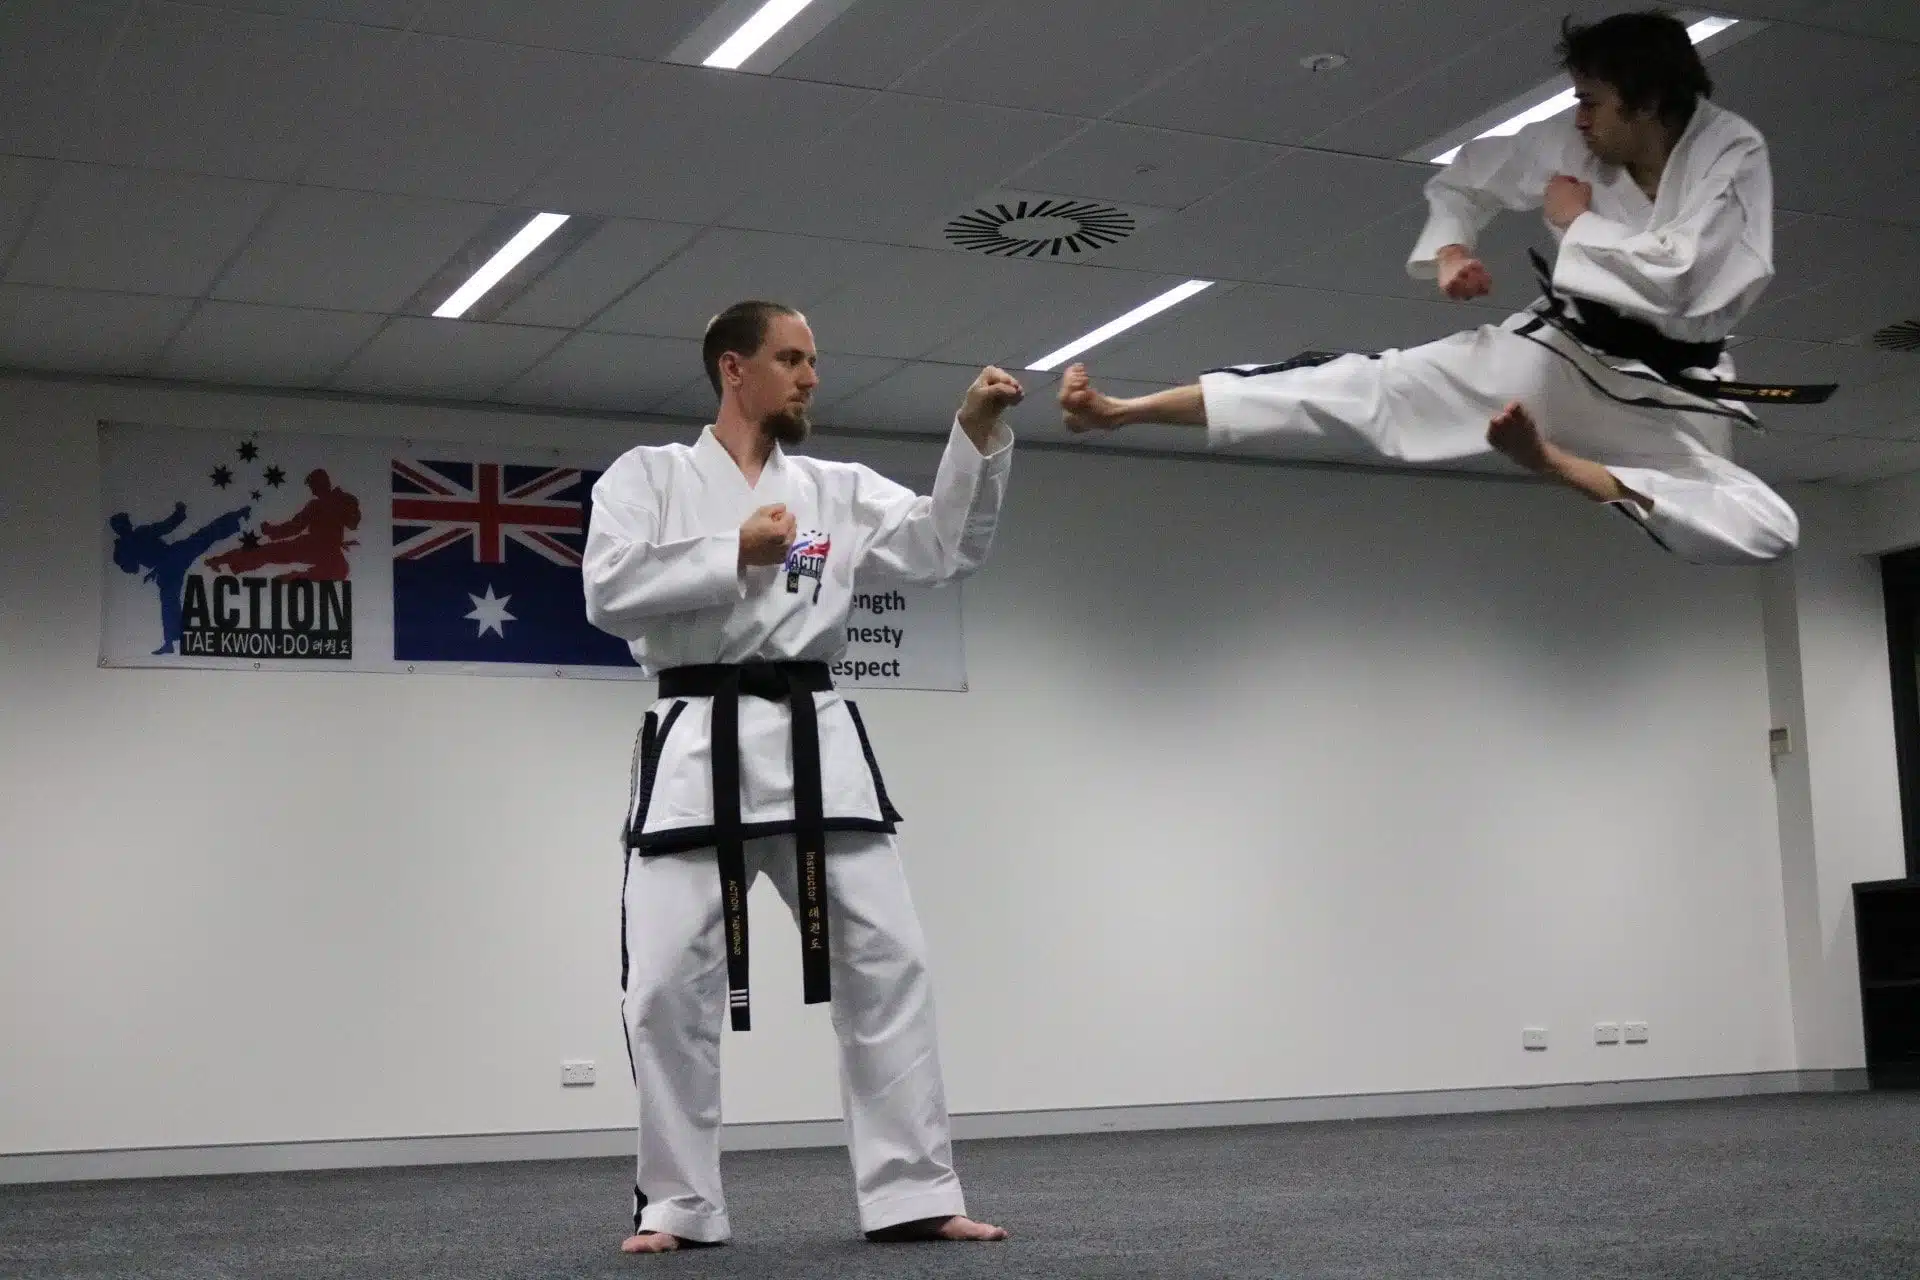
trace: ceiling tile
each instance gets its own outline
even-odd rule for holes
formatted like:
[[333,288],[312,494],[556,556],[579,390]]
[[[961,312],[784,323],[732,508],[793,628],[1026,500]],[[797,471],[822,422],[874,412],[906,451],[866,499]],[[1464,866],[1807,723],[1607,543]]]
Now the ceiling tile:
[[196,296],[203,293],[267,211],[278,190],[270,185],[228,179],[69,164],[61,170],[14,258],[7,277],[10,281],[111,291]]
[[[1530,96],[1543,86],[1567,84],[1554,56],[1565,10],[1527,2],[1517,6],[1494,1],[1494,21],[1456,23],[1459,15],[1452,6],[1423,7],[1415,25],[1405,28],[1395,21],[1391,55],[1370,50],[1364,55],[1370,69],[1377,59],[1395,67],[1401,75],[1374,81],[1372,99],[1356,107],[1357,93],[1341,105],[1352,109],[1317,129],[1310,139],[1317,146],[1383,156],[1401,156],[1517,97]],[[1377,18],[1388,5],[1368,0],[1368,19]],[[1422,47],[1444,50],[1439,56],[1423,60]]]
[[396,44],[394,33],[182,5],[143,4],[138,9],[87,116],[90,127],[76,142],[80,157],[109,163],[277,181],[292,180],[342,111],[341,84],[356,82],[376,50]]
[[988,24],[992,9],[972,4],[855,3],[779,67],[776,74],[795,79],[876,88],[887,87],[971,29]]
[[143,374],[194,304],[188,299],[119,295],[17,285],[0,285],[0,367],[110,374]]
[[1920,469],[1920,443],[1862,440],[1839,437],[1760,435],[1747,433],[1736,441],[1735,460],[1770,483],[1829,481],[1850,484],[1868,483]]
[[968,38],[952,41],[892,87],[899,90],[949,100],[972,101],[1083,116],[1100,116],[1184,60],[1229,37],[1268,6],[1253,0],[1132,0],[1121,6],[1106,0],[1000,0]]
[[1274,280],[1290,265],[1353,232],[1356,217],[1385,217],[1420,203],[1429,168],[1413,163],[1295,151],[1183,212],[1142,230],[1132,238],[1101,252],[1101,265],[1167,272],[1220,280]]
[[1283,150],[1259,144],[1134,126],[1096,123],[1009,179],[1010,186],[1079,198],[1181,209],[1214,193],[1279,157]]
[[336,124],[336,137],[316,155],[304,178],[308,184],[505,203],[530,184],[572,134],[603,107],[610,94],[632,76],[630,67],[608,58],[418,35],[404,42],[395,55],[362,72],[366,79],[352,106]]
[[1714,11],[1731,16],[1768,20],[1833,32],[1920,43],[1920,14],[1905,0],[1718,0]]
[[1727,15],[1778,20],[1840,32],[1920,42],[1920,10],[1908,0],[1846,0],[1842,4],[1831,0],[1716,0],[1715,9]]
[[[1456,0],[1444,6],[1405,6],[1389,0],[1352,0],[1338,5],[1262,7],[1269,17],[1246,32],[1239,33],[1113,112],[1116,119],[1202,133],[1276,143],[1305,142],[1392,157],[1549,78],[1560,10],[1549,16],[1529,0]],[[1307,70],[1300,59],[1319,53],[1339,53],[1351,59],[1346,67],[1326,73]],[[1421,93],[1406,92],[1409,83],[1419,83]],[[1401,97],[1416,99],[1403,108],[1396,106]]]
[[968,366],[914,363],[816,415],[823,425],[944,435],[951,429],[953,416],[979,370]]
[[0,156],[0,274],[4,273],[13,251],[24,234],[40,202],[58,174],[59,166],[49,161]]
[[509,44],[610,55],[623,58],[656,59],[663,57],[704,20],[717,0],[570,0],[529,5],[525,0],[432,0],[417,25],[419,30]]
[[[555,163],[520,197],[524,202],[564,212],[590,212],[690,223],[709,223],[747,194],[785,157],[832,133],[872,96],[859,90],[684,66],[657,64],[635,69],[629,82],[560,154]],[[794,192],[776,189],[771,198],[777,202],[793,198]]]
[[557,262],[497,317],[501,322],[571,328],[582,326],[687,244],[699,229],[682,224],[610,220],[566,257]]
[[904,367],[907,362],[901,359],[860,355],[830,350],[823,350],[818,353],[818,370],[820,385],[816,390],[812,416],[819,418],[823,411],[854,396]]
[[1022,262],[1030,277],[1024,285],[996,301],[987,315],[963,333],[925,354],[929,361],[977,366],[995,362],[1013,371],[1128,312],[1180,283],[1180,279],[1145,273],[1036,262]]
[[1920,46],[1865,40],[1795,26],[1775,25],[1725,50],[1711,61],[1717,100],[1752,121],[1768,138],[1778,204],[1788,208],[1875,221],[1920,222],[1920,179],[1908,149],[1895,145],[1860,145],[1861,122],[1911,120],[1920,109]]
[[557,330],[413,317],[396,317],[331,381],[331,388],[342,390],[483,400],[538,361],[567,335]]
[[28,0],[0,5],[0,152],[56,157],[72,156],[77,141],[84,137],[86,120],[77,105],[86,102],[103,77],[118,33],[131,8],[124,0]]
[[393,311],[409,298],[497,213],[491,206],[304,187],[289,194],[215,288],[212,296],[227,300],[354,311]]
[[[1406,270],[1406,260],[1425,224],[1429,208],[1424,200],[1367,222],[1368,214],[1362,212],[1355,221],[1365,223],[1356,231],[1269,273],[1274,282],[1326,290],[1391,295],[1429,301],[1442,298],[1433,279],[1414,279]],[[1496,218],[1481,234],[1474,248],[1492,276],[1494,291],[1482,304],[1509,312],[1527,307],[1540,295],[1535,276],[1527,257],[1529,248],[1553,253],[1553,239],[1537,213],[1508,213]],[[1458,324],[1480,324],[1480,319],[1463,316]]]
[[702,423],[709,423],[714,419],[717,401],[703,373],[680,385],[673,394],[647,407],[648,412],[670,417],[683,418]]
[[402,29],[411,27],[422,12],[430,6],[431,0],[218,0],[218,8],[241,10],[387,28]]
[[969,197],[1002,184],[1000,180],[1072,135],[1079,126],[1071,119],[992,107],[884,95],[856,117],[809,148],[795,148],[772,159],[753,192],[724,215],[726,225],[822,236],[908,242],[922,239],[933,225],[969,206]]
[[594,330],[701,338],[710,320],[733,302],[762,298],[806,311],[851,280],[869,275],[891,250],[844,242],[715,228],[700,237],[592,323]]
[[843,286],[805,310],[818,341],[834,348],[871,355],[905,358],[918,356],[967,330],[998,309],[1005,299],[1024,293],[1042,276],[1030,262],[936,250],[871,248],[859,274],[848,277]]
[[686,383],[689,371],[700,369],[700,344],[691,340],[585,332],[571,337],[499,393],[497,398],[511,403],[589,408],[634,412],[655,404]]
[[204,304],[169,345],[156,370],[161,376],[217,383],[306,388],[323,385],[380,327],[386,317],[361,313],[303,310],[211,301]]

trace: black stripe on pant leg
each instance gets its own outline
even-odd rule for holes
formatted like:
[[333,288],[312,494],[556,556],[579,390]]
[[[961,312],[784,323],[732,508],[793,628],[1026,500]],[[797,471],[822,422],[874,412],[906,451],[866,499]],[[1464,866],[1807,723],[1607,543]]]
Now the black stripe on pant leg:
[[1309,351],[1284,361],[1264,365],[1226,366],[1203,370],[1201,376],[1208,374],[1227,374],[1248,378],[1318,366],[1329,363],[1347,354],[1365,354],[1370,360],[1379,358],[1377,353],[1353,353]]
[[644,815],[638,812],[644,795],[643,782],[654,747],[657,724],[655,713],[649,711],[637,736],[630,774],[630,794],[626,820],[622,829],[623,872],[620,909],[620,989],[625,992],[630,970],[630,958],[627,931],[626,887],[630,873],[634,838],[644,821]]
[[844,703],[856,730],[865,759],[871,774],[882,819],[890,824],[902,821],[902,816],[890,800],[862,717],[856,704],[849,700]]
[[1607,503],[1620,515],[1636,525],[1660,547],[1669,552],[1673,551],[1672,547],[1649,525],[1642,518],[1635,515],[1630,511],[1614,503]]

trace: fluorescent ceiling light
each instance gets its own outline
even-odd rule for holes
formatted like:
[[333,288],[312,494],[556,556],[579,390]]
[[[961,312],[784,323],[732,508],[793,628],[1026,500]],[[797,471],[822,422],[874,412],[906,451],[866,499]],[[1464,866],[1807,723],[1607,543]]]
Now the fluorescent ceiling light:
[[736,69],[810,4],[813,0],[768,0],[761,8],[701,63],[705,66],[726,69]]
[[1189,280],[1027,366],[1028,371],[1049,371],[1075,356],[1191,297],[1211,286],[1215,282],[1204,280]]
[[474,303],[531,253],[568,219],[569,215],[543,212],[537,215],[438,308],[432,314],[439,318],[457,318],[464,314]]
[[[1575,106],[1575,90],[1567,89],[1525,109],[1479,134],[1475,138],[1513,135],[1529,124],[1555,116]],[[1736,25],[1737,19],[1709,16],[1692,23],[1687,29],[1690,40],[1697,45]],[[1443,165],[1451,163],[1461,150],[1459,145],[1430,158],[1431,163]]]

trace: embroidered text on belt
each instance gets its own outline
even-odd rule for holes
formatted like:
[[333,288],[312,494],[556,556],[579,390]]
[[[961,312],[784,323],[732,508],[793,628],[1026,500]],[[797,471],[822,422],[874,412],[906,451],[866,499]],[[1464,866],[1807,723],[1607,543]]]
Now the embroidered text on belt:
[[745,1032],[750,1026],[746,894],[737,703],[742,695],[790,704],[793,793],[805,1004],[821,1003],[831,999],[825,878],[825,818],[817,719],[813,693],[833,689],[828,665],[821,662],[755,662],[676,667],[659,673],[660,698],[712,698],[711,755],[714,836],[721,886],[732,1029]]

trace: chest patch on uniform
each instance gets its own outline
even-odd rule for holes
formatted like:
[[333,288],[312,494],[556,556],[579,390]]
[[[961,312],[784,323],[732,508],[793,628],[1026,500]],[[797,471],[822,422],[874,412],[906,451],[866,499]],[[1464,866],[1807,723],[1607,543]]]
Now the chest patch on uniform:
[[785,561],[786,588],[789,593],[799,593],[803,577],[814,581],[813,600],[817,602],[823,577],[825,563],[830,552],[830,537],[827,533],[809,531],[800,534],[790,550]]

